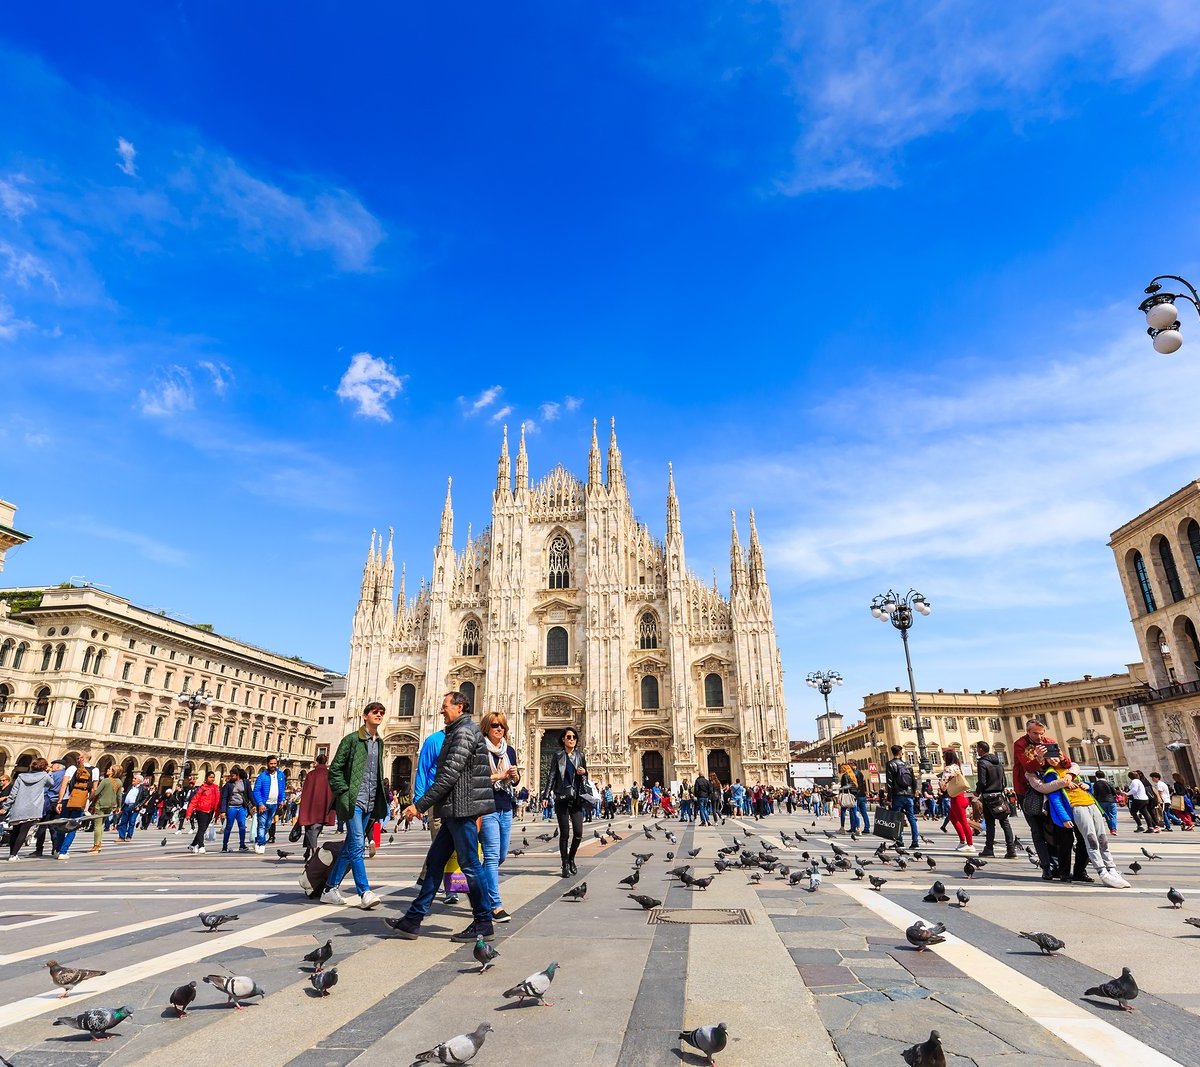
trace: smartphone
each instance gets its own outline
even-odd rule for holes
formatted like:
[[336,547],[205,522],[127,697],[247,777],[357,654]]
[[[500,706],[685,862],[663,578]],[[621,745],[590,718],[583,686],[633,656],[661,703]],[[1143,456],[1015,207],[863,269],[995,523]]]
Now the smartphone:
[[1056,743],[1050,743],[1046,745],[1046,758],[1059,758],[1061,755],[1061,751],[1060,746]]

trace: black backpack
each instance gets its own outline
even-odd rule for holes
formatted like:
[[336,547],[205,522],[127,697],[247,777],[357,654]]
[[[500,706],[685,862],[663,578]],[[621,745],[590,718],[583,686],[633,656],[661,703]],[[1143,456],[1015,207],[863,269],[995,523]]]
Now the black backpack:
[[896,778],[902,789],[906,789],[910,792],[914,791],[915,781],[911,766],[907,761],[897,758],[891,762],[897,766]]

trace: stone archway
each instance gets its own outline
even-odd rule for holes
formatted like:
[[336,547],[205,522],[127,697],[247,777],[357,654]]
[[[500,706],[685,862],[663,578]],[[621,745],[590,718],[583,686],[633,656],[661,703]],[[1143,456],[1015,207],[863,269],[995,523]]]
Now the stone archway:
[[652,787],[656,784],[663,785],[665,776],[665,761],[663,753],[657,749],[647,749],[642,753],[640,770],[641,774],[641,784],[645,787]]
[[390,783],[398,795],[409,795],[413,782],[413,762],[411,756],[401,755],[392,759],[391,766]]
[[732,783],[732,762],[728,751],[724,748],[713,748],[708,751],[707,758],[707,773],[709,777],[715,776],[724,785]]

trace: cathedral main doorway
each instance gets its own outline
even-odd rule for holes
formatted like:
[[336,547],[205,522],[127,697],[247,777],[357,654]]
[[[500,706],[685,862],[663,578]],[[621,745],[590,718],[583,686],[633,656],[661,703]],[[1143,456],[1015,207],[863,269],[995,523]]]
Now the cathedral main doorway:
[[664,761],[662,753],[654,750],[644,752],[641,759],[642,779],[643,786],[652,787],[657,783],[662,784],[664,779]]
[[535,787],[531,787],[531,793],[535,792],[540,794],[549,781],[552,762],[557,753],[562,746],[563,729],[548,729],[543,731],[540,745],[539,776]]
[[732,780],[731,763],[728,752],[724,749],[714,749],[709,751],[707,759],[707,767],[709,776],[716,775],[717,779],[724,785],[730,784]]
[[400,795],[409,795],[412,785],[412,761],[410,756],[399,756],[392,760],[391,767],[390,786]]

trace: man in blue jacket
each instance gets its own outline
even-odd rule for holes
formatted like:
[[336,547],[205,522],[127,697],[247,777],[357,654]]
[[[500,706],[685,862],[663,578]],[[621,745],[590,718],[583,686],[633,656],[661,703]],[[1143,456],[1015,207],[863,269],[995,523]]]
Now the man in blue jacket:
[[273,755],[268,758],[266,768],[258,774],[253,789],[253,799],[258,814],[255,853],[264,854],[267,833],[275,818],[277,809],[286,799],[286,781],[284,772],[278,768],[278,758]]

